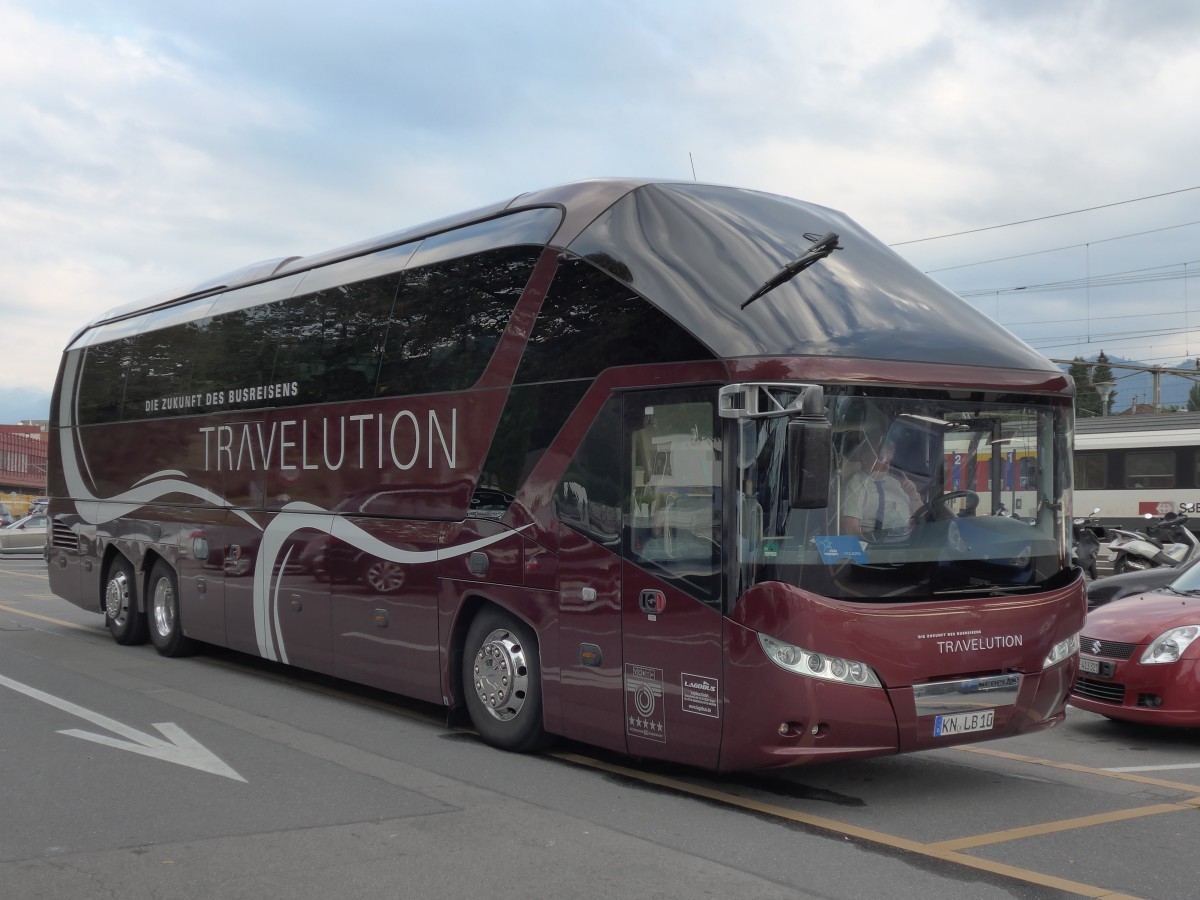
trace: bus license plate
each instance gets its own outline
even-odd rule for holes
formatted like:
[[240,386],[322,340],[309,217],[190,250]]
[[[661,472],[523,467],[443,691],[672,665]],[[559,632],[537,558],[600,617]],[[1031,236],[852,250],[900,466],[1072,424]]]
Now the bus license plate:
[[994,710],[982,710],[976,712],[942,715],[936,717],[934,724],[934,736],[948,736],[993,729],[994,723]]
[[1099,674],[1101,670],[1100,660],[1081,656],[1079,660],[1079,671],[1091,674]]

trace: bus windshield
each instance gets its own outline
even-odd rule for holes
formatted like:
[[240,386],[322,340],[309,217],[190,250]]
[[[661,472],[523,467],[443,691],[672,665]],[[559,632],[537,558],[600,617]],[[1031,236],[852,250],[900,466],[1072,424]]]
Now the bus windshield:
[[789,505],[786,415],[748,416],[738,419],[738,483],[737,506],[739,595],[754,584],[769,581],[787,583],[828,597],[868,601],[926,600],[1036,591],[1058,583],[1065,566],[1065,523],[1069,521],[1071,422],[1069,408],[1023,399],[955,400],[927,397],[908,391],[892,394],[826,395],[825,409],[833,437],[828,506],[802,510]]

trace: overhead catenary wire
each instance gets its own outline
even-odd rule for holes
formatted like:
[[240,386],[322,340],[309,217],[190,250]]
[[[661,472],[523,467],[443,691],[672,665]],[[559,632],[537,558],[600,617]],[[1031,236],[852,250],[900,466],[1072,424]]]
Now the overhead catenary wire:
[[1135,203],[1200,190],[1200,186],[1194,186],[1132,199],[1108,203],[1076,210],[1045,215],[1017,221],[965,230],[957,232],[896,242],[888,245],[892,247],[902,246],[994,230],[1043,221]]
[[[1179,280],[1197,276],[1189,272],[1186,267],[1196,265],[1200,260],[1190,260],[1138,269],[1126,270],[1105,275],[999,288],[982,288],[958,291],[959,296],[966,298],[1016,292],[1036,293],[1050,291],[1086,289],[1092,287],[1113,286]],[[1183,271],[1172,271],[1181,267]]]
[[950,271],[1025,258],[1093,246],[1098,244],[1111,242],[1193,226],[1200,225],[1200,220],[1184,223],[1093,240],[1088,242],[1084,242],[985,260],[925,270],[925,274],[933,274]]
[[[1069,251],[1087,250],[1086,271],[1081,277],[1051,280],[1033,280],[1001,286],[954,289],[966,301],[977,305],[981,298],[996,298],[995,319],[1048,356],[1089,355],[1101,348],[1106,349],[1110,357],[1149,363],[1179,364],[1180,358],[1191,360],[1190,346],[1200,341],[1200,335],[1189,334],[1195,317],[1189,317],[1190,278],[1196,276],[1200,261],[1186,258],[1179,262],[1094,274],[1093,252],[1097,245],[1108,244],[1200,226],[1200,221],[1187,216],[1191,220],[1030,251],[926,269],[926,274],[934,275]],[[1132,286],[1179,283],[1183,308],[1150,307],[1139,301],[1134,330],[1128,309],[1111,316],[1093,316],[1094,291],[1114,291],[1119,298]],[[1193,192],[1200,191],[1199,185],[1104,204],[890,244],[899,247],[1041,222]],[[1074,294],[1086,292],[1086,305],[1080,316],[1008,321],[1001,319],[1001,297],[1016,299],[1023,294],[1058,295],[1036,301],[1043,310],[1069,309]],[[1011,314],[1016,308],[1005,306]]]

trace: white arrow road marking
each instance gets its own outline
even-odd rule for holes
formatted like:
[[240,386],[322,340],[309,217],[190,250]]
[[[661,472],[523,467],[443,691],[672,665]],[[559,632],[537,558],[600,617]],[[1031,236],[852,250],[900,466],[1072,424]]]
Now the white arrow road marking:
[[173,722],[152,724],[167,740],[139,731],[108,717],[42,691],[0,675],[0,684],[34,699],[86,720],[97,726],[127,739],[123,740],[111,736],[74,729],[58,731],[59,733],[200,770],[242,782],[247,781]]

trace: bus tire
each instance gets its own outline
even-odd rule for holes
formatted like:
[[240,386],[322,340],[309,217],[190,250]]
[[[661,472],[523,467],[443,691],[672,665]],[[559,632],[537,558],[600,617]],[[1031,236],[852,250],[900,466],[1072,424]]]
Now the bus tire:
[[122,556],[115,556],[111,561],[106,572],[104,594],[105,625],[116,642],[121,645],[131,646],[146,643],[148,629],[145,616],[137,609],[135,579],[132,565]]
[[166,657],[176,657],[190,654],[194,649],[194,642],[183,634],[179,610],[178,583],[174,570],[162,559],[153,566],[149,583],[147,606],[147,616],[150,639],[159,653]]
[[463,656],[463,684],[466,704],[472,723],[486,743],[515,752],[530,752],[545,745],[547,737],[543,727],[540,664],[536,639],[531,629],[520,621],[492,606],[478,612],[468,629]]

